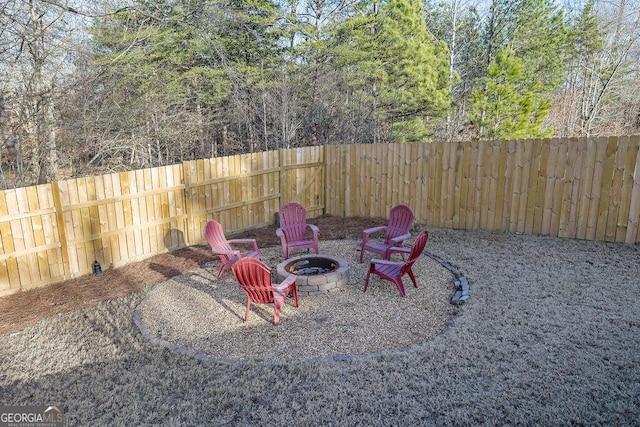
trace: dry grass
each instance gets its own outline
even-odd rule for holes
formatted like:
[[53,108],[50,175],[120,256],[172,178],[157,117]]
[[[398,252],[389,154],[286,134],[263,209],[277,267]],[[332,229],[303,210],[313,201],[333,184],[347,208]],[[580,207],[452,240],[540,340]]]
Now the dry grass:
[[[640,402],[640,248],[636,246],[475,231],[431,229],[427,250],[457,266],[470,282],[471,298],[447,332],[400,351],[361,358],[275,364],[250,361],[242,365],[211,362],[174,352],[143,338],[131,317],[148,292],[147,288],[54,316],[0,337],[0,402],[6,405],[55,404],[64,408],[68,425],[273,426],[379,426],[574,425],[615,426],[639,425]],[[342,235],[348,222],[341,219],[336,228]],[[326,240],[337,240],[324,225]],[[161,282],[175,272],[170,269],[161,274]],[[271,338],[263,336],[262,346],[269,347]],[[284,321],[278,328],[286,332]]]

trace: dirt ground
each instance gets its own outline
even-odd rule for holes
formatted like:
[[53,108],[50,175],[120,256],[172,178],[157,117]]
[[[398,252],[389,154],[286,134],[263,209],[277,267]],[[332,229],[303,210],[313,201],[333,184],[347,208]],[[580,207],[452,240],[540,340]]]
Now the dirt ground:
[[[34,324],[41,320],[58,314],[94,306],[103,301],[117,298],[164,281],[170,278],[198,268],[205,263],[215,259],[207,245],[197,245],[169,253],[157,255],[142,261],[106,271],[96,275],[89,275],[0,298],[0,335],[17,331]],[[363,229],[373,226],[383,224],[387,221],[382,218],[345,218],[325,215],[308,221],[318,226],[321,231],[321,238],[326,240],[353,239],[361,238]],[[267,247],[281,244],[275,233],[274,225],[247,231],[236,235],[229,234],[226,238],[256,237],[259,247]]]

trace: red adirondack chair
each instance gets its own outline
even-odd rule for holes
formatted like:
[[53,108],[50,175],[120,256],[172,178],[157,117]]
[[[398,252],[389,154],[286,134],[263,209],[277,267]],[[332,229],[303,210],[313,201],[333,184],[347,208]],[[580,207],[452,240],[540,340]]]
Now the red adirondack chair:
[[[428,238],[428,231],[422,231],[415,240],[410,250],[408,260],[401,262],[397,262],[388,260],[374,259],[371,260],[369,269],[366,276],[364,290],[366,292],[369,282],[369,278],[371,273],[378,275],[382,279],[390,281],[394,283],[398,289],[402,297],[406,296],[403,284],[402,279],[405,274],[409,275],[414,287],[417,287],[416,279],[412,270],[412,266],[423,251],[426,245]],[[407,252],[408,248],[392,248],[392,251],[396,251]]]
[[[211,220],[206,222],[205,231],[205,236],[210,247],[213,253],[219,257],[221,263],[218,275],[220,277],[225,269],[231,267],[235,262],[244,257],[255,258],[260,259],[259,251],[256,239],[235,239],[227,240],[224,234],[221,224],[215,220]],[[231,245],[238,246],[243,245],[245,250],[235,249]],[[246,249],[249,246],[250,250]]]
[[242,258],[232,265],[232,271],[237,282],[247,296],[248,300],[247,302],[244,322],[247,322],[251,304],[253,303],[274,305],[274,324],[277,326],[279,322],[280,312],[285,300],[290,293],[292,294],[295,307],[298,307],[298,299],[296,286],[295,282],[298,276],[290,275],[279,284],[272,284],[272,277],[270,269],[261,260],[250,258]]
[[[393,207],[390,212],[388,225],[370,228],[363,231],[363,239],[360,251],[360,262],[362,262],[364,252],[368,251],[382,256],[383,259],[390,259],[390,249],[394,247],[400,247],[406,239],[411,237],[410,230],[414,221],[414,214],[410,207],[404,204],[400,204]],[[384,232],[384,240],[371,240],[371,236],[380,234]]]
[[319,230],[317,226],[306,223],[306,209],[302,204],[295,202],[291,202],[284,205],[279,211],[280,226],[276,231],[277,236],[280,237],[283,255],[285,259],[289,259],[289,254],[292,250],[313,249],[317,255],[319,253],[318,244],[318,236]]

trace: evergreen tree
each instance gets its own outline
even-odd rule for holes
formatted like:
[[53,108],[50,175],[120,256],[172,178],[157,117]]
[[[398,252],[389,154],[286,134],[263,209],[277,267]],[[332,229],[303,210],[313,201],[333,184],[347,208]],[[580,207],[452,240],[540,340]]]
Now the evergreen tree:
[[522,60],[517,57],[508,45],[499,49],[494,59],[487,69],[487,76],[482,79],[481,83],[483,90],[477,89],[472,96],[472,102],[474,108],[471,114],[472,121],[482,129],[482,137],[488,139],[518,139],[550,136],[552,129],[543,129],[543,122],[552,104],[547,100],[538,96],[536,87],[531,85],[524,71],[525,67]]
[[426,29],[423,8],[418,0],[390,0],[378,9],[374,5],[363,14],[346,20],[340,25],[335,34],[335,63],[339,66],[354,104],[358,108],[366,108],[362,112],[371,118],[377,125],[370,135],[373,141],[425,141],[433,125],[428,120],[444,116],[450,108],[448,49],[444,42],[438,42]]
[[438,39],[446,42],[449,48],[450,80],[453,104],[453,109],[441,126],[440,134],[447,140],[468,140],[469,136],[465,127],[469,107],[469,102],[475,81],[483,76],[486,71],[486,65],[483,59],[482,37],[483,21],[475,6],[477,2],[473,0],[426,0],[425,5],[427,16],[427,27]]
[[[279,68],[279,34],[272,30],[280,9],[269,0],[192,1],[186,0],[166,0],[156,3],[139,0],[135,9],[124,10],[109,19],[98,19],[93,29],[96,62],[102,66],[101,80],[111,91],[109,105],[129,110],[129,114],[117,116],[126,121],[116,124],[118,129],[147,139],[145,152],[147,164],[176,161],[193,156],[191,148],[214,144],[202,154],[216,155],[217,143],[221,142],[225,151],[247,148],[252,151],[257,148],[262,121],[257,118],[262,109],[260,93],[264,89],[263,82],[269,80],[269,73]],[[175,140],[184,141],[188,147],[176,146]]]
[[[531,137],[548,134],[553,130],[542,130],[542,124],[549,111],[552,96],[563,80],[567,47],[563,13],[552,0],[493,0],[485,35],[485,57],[488,65],[486,77],[477,82],[473,97],[474,108],[471,117],[475,125],[479,125],[478,134],[479,138],[510,137]],[[513,94],[521,99],[512,103],[515,115],[508,114],[509,118],[527,114],[528,120],[505,121],[500,112],[504,110],[500,107],[493,108],[484,101],[497,97],[495,91],[502,92],[497,89],[506,85],[517,92]],[[523,127],[514,124],[526,122],[530,124]],[[495,68],[501,66],[508,67],[501,72]],[[508,102],[501,96],[497,96],[502,102]],[[509,80],[516,84],[509,84]]]

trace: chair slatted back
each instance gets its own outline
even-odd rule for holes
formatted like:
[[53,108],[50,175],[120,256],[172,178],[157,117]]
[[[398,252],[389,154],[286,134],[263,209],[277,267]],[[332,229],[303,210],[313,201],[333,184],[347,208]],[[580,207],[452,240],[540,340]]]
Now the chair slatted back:
[[257,303],[269,304],[274,302],[274,296],[272,286],[272,278],[270,269],[260,260],[252,258],[243,258],[232,266],[232,270],[237,282],[250,299]]
[[205,230],[205,235],[208,243],[212,250],[212,251],[221,250],[232,250],[232,248],[225,237],[222,225],[218,222],[214,220],[211,220],[206,223]]
[[415,217],[413,212],[410,207],[404,204],[400,204],[393,207],[390,212],[389,221],[385,235],[385,244],[391,244],[391,239],[400,236],[409,232],[413,224]]
[[421,254],[422,254],[427,243],[428,237],[428,232],[424,229],[418,236],[414,242],[412,246],[410,254],[407,260],[401,268],[400,275],[401,276],[408,272]]
[[288,240],[294,242],[304,240],[306,239],[305,234],[307,226],[306,217],[306,208],[302,205],[296,202],[291,202],[284,205],[279,211],[281,228]]

